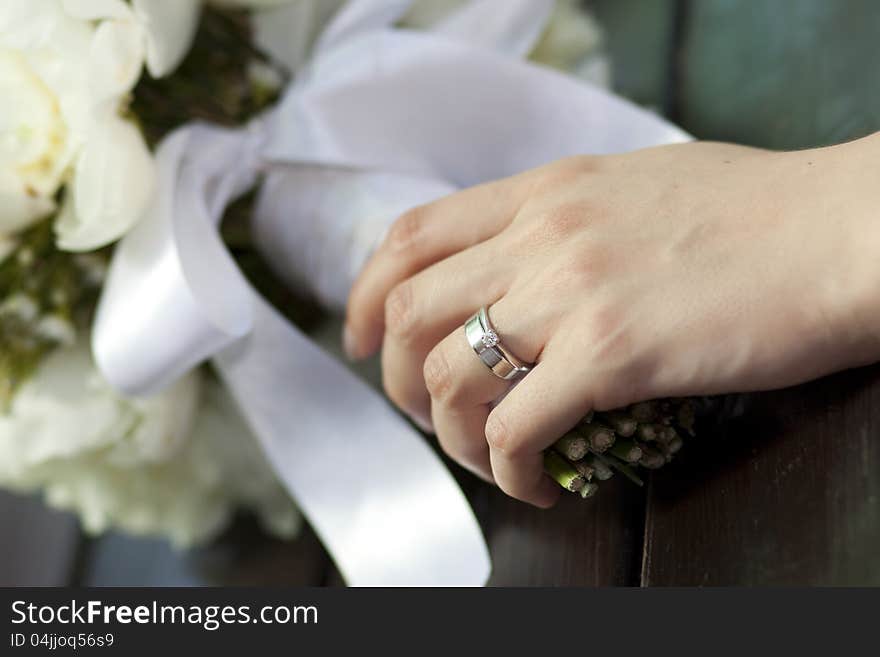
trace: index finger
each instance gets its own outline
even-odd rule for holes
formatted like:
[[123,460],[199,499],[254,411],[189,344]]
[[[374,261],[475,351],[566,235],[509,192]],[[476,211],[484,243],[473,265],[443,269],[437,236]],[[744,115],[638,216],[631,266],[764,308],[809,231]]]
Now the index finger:
[[375,352],[380,346],[384,332],[384,304],[389,292],[399,283],[442,259],[489,239],[501,231],[516,215],[524,199],[524,193],[515,176],[470,188],[408,211],[393,224],[383,242],[370,259],[351,290],[346,312],[346,350],[351,358],[364,358]]

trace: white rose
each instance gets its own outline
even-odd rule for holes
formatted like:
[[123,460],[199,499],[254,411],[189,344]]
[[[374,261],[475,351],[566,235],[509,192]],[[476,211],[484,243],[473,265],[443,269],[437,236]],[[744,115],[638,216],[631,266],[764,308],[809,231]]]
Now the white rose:
[[270,530],[285,537],[295,534],[301,524],[299,514],[271,471],[255,441],[235,411],[234,405],[219,384],[194,371],[168,390],[152,398],[126,399],[115,393],[94,368],[87,347],[82,345],[54,351],[19,391],[8,414],[0,417],[0,485],[19,491],[43,490],[50,505],[77,512],[86,530],[94,534],[113,527],[132,533],[167,536],[175,545],[188,546],[208,540],[224,528],[237,508],[255,510]]
[[146,63],[152,75],[168,73],[182,57],[195,31],[199,0],[133,0],[131,5],[121,0],[4,0],[0,5],[0,98],[9,99],[0,105],[0,235],[9,235],[56,211],[57,192],[66,185],[65,206],[56,225],[60,247],[73,250],[95,249],[118,238],[136,222],[151,193],[153,176],[152,161],[144,140],[134,124],[122,117],[128,96]]

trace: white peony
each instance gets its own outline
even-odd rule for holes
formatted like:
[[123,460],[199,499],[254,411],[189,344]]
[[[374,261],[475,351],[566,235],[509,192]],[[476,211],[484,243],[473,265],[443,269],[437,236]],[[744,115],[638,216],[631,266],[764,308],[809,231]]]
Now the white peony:
[[197,24],[199,0],[133,0],[131,4],[120,0],[4,0],[0,5],[0,150],[0,240],[55,211],[59,191],[65,186],[64,207],[56,224],[59,246],[71,250],[90,250],[104,245],[123,235],[138,218],[152,191],[153,172],[151,156],[137,127],[123,116],[129,95],[140,76],[144,63],[155,77],[170,72],[185,54]]
[[50,505],[75,511],[90,534],[116,527],[133,534],[167,536],[176,546],[188,546],[210,540],[225,527],[236,508],[246,508],[255,511],[269,530],[281,536],[294,536],[301,523],[297,510],[272,473],[257,444],[234,409],[234,404],[219,383],[196,371],[156,397],[126,400],[113,391],[95,370],[86,347],[81,345],[54,351],[16,395],[9,415],[0,417],[0,485],[23,492],[43,490]]

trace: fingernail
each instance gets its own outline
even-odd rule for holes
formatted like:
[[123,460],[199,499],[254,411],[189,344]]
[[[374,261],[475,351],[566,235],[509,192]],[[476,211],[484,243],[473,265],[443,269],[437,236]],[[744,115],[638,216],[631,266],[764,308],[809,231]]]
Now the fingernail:
[[353,333],[346,324],[343,331],[343,347],[346,355],[349,360],[356,360],[358,357],[356,339]]

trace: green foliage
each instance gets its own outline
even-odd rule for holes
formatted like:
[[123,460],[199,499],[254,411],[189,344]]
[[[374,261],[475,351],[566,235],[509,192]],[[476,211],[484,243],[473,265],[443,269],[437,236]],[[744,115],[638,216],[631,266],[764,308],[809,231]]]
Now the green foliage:
[[273,102],[277,96],[274,91],[253,81],[249,68],[257,62],[271,68],[281,81],[287,74],[252,45],[249,19],[246,12],[205,6],[193,45],[185,60],[173,74],[161,79],[154,79],[145,74],[135,89],[131,110],[135,118],[140,123],[150,145],[154,146],[166,133],[191,120],[202,120],[225,126],[235,126],[243,123]]
[[17,237],[17,248],[0,264],[0,385],[0,410],[7,410],[15,392],[33,371],[44,356],[57,346],[73,338],[75,331],[89,321],[106,263],[107,253],[76,254],[56,249],[51,218],[25,231]]

